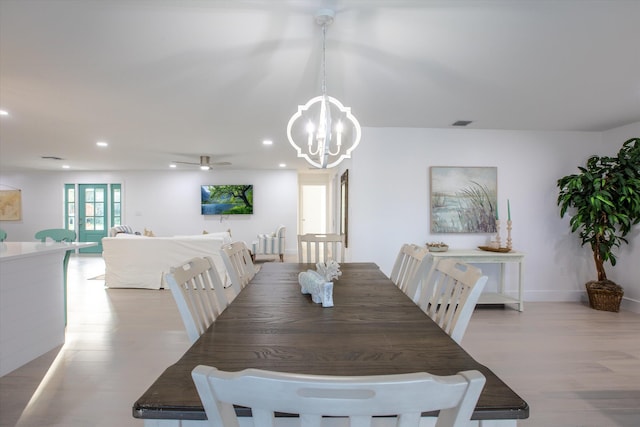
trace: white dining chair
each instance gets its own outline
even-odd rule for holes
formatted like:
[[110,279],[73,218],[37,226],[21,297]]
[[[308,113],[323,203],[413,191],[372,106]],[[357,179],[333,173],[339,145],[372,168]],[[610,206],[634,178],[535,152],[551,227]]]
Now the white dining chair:
[[393,283],[415,302],[418,302],[419,293],[418,291],[421,281],[425,276],[429,265],[432,260],[427,247],[414,244],[403,244],[396,258],[390,277]]
[[300,263],[310,263],[327,262],[330,260],[334,260],[338,262],[344,262],[345,256],[345,238],[343,234],[323,234],[307,233],[309,234],[298,235],[298,259]]
[[275,412],[299,415],[301,427],[319,427],[323,416],[349,418],[351,426],[358,427],[371,426],[374,416],[398,416],[398,426],[419,427],[422,412],[439,411],[437,427],[460,427],[469,425],[470,419],[486,380],[479,371],[465,371],[451,376],[436,376],[423,372],[363,377],[306,375],[250,369],[238,372],[225,372],[209,366],[199,365],[191,373],[207,416],[209,426],[238,427],[238,421],[233,404],[251,408],[254,426],[271,427],[275,425]]
[[173,267],[164,277],[165,282],[171,290],[191,342],[195,342],[206,329],[214,322],[217,317],[228,305],[228,299],[211,256],[201,258],[194,258],[179,266]]
[[234,287],[236,293],[243,289],[255,275],[258,270],[252,261],[251,255],[246,244],[242,241],[237,241],[228,244],[224,244],[221,248],[220,253],[232,286]]
[[423,311],[430,317],[459,344],[463,337],[475,307],[488,278],[482,275],[482,271],[478,268],[451,258],[440,259],[428,280],[424,282],[421,290],[418,304]]

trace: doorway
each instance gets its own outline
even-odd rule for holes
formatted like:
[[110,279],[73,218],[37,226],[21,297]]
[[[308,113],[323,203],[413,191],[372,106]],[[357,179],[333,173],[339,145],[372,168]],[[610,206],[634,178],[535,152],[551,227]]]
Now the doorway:
[[97,246],[81,249],[80,252],[85,253],[102,253],[101,239],[107,236],[107,200],[107,184],[79,184],[78,211],[78,237],[80,242],[98,242]]
[[81,253],[102,253],[101,239],[107,236],[109,228],[116,225],[121,225],[122,215],[122,197],[121,184],[65,184],[64,202],[65,208],[65,228],[76,232],[78,242],[97,242],[97,246],[79,249]]
[[315,233],[326,233],[327,227],[327,185],[309,184],[307,185],[302,185],[300,191],[300,196],[301,214],[299,219],[300,223],[299,226],[300,234]]
[[303,173],[298,175],[299,197],[298,234],[316,233],[318,234],[331,233],[335,232],[335,227],[333,223],[332,206],[332,201],[331,177],[330,173],[324,171],[321,173]]

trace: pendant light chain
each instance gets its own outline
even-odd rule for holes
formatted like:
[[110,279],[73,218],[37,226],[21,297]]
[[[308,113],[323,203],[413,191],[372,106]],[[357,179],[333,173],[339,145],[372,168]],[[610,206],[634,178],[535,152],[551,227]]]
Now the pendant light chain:
[[322,93],[326,98],[326,35],[327,25],[325,22],[322,26],[323,33],[322,56]]

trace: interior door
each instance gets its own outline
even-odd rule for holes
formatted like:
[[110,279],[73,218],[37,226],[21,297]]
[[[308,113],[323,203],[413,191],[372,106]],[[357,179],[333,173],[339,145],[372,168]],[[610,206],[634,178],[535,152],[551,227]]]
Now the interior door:
[[107,184],[79,184],[78,229],[79,241],[84,242],[97,242],[98,246],[80,249],[80,252],[87,253],[102,253],[101,239],[107,236],[108,229],[107,224]]
[[301,198],[300,221],[300,234],[315,233],[326,233],[327,227],[327,185],[301,185],[300,200]]

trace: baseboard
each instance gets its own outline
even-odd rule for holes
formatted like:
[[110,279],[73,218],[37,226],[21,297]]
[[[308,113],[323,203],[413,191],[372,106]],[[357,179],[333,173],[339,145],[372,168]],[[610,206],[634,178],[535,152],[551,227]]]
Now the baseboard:
[[621,305],[621,309],[623,310],[630,311],[636,313],[640,313],[640,301],[639,301],[635,299],[623,297],[623,299]]
[[[588,296],[586,291],[578,290],[573,291],[525,291],[524,296],[524,302],[582,302],[588,305]],[[640,313],[640,301],[632,298],[624,297],[621,304],[621,309],[624,310],[636,313]]]
[[583,296],[586,297],[586,291],[582,290],[564,291],[549,290],[537,291],[526,291],[525,289],[523,298],[525,302],[572,302],[581,301]]

